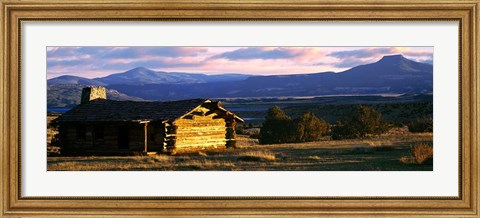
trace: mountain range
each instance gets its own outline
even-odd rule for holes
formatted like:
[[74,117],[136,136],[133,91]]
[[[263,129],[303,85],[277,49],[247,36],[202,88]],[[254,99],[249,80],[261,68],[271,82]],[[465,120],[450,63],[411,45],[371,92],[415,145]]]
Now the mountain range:
[[50,100],[50,90],[56,90],[56,93],[62,93],[57,90],[69,89],[65,84],[80,86],[106,86],[108,90],[114,90],[123,96],[117,100],[126,100],[123,98],[131,98],[151,100],[175,100],[193,98],[227,98],[250,97],[274,97],[297,96],[340,95],[387,94],[421,93],[426,94],[433,92],[433,65],[412,61],[401,55],[385,56],[375,63],[360,65],[341,72],[326,72],[307,74],[260,76],[237,74],[210,75],[193,73],[155,71],[142,67],[135,68],[122,73],[112,74],[105,77],[90,79],[73,76],[62,76],[54,78],[48,80],[49,91],[48,96],[49,105],[53,105]]
[[127,71],[98,78],[90,79],[76,76],[66,75],[54,78],[48,80],[48,84],[73,84],[86,85],[101,86],[123,84],[135,85],[154,84],[188,84],[201,83],[216,82],[233,81],[244,80],[252,75],[238,74],[232,74],[210,75],[195,73],[171,72],[156,71],[143,67],[138,67]]

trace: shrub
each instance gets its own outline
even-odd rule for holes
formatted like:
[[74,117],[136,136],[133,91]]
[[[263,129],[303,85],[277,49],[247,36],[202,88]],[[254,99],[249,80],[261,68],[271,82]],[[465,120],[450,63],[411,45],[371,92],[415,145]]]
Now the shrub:
[[423,164],[428,162],[433,161],[433,146],[426,144],[418,144],[411,146],[410,151],[413,158],[417,164]]
[[357,137],[355,133],[356,131],[353,127],[353,126],[346,124],[342,121],[337,121],[335,125],[333,127],[332,125],[331,136],[333,140],[335,140],[348,139]]
[[295,142],[304,142],[317,141],[323,136],[327,134],[329,130],[329,125],[325,120],[317,118],[313,113],[307,112],[300,117],[294,121],[295,131]]
[[364,137],[368,134],[379,134],[385,131],[385,122],[383,122],[381,113],[377,111],[371,107],[365,106],[359,106],[355,112],[351,116],[349,124],[353,126],[356,130],[356,134],[360,137]]
[[365,106],[360,105],[354,109],[353,113],[347,117],[337,122],[332,128],[332,139],[336,140],[340,139],[357,138],[364,137],[368,135],[377,135],[386,132],[389,128],[388,124],[384,121],[383,121],[381,113],[377,111],[371,107]]
[[427,117],[421,118],[407,124],[409,131],[413,133],[422,132],[432,132],[433,130],[433,120],[431,116],[429,117]]
[[282,111],[277,105],[268,110],[266,118],[260,130],[259,139],[260,144],[282,143],[303,142],[309,142],[318,140],[329,132],[329,125],[325,120],[317,118],[313,113],[307,112],[297,119],[293,120]]

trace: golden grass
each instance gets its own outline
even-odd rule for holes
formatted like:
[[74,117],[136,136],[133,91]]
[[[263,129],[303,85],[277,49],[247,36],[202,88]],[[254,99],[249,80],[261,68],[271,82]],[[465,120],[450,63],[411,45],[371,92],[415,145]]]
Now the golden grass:
[[312,156],[307,157],[312,160],[321,160],[322,158],[316,155]]
[[410,147],[417,144],[427,144],[432,142],[432,134],[411,134],[407,136],[382,136],[365,139],[330,141],[319,141],[307,143],[260,145],[253,140],[241,135],[238,137],[240,146],[236,149],[207,149],[200,151],[181,152],[173,156],[162,154],[151,156],[73,157],[64,157],[48,156],[48,170],[59,170],[88,171],[103,170],[107,171],[118,170],[134,170],[169,171],[220,170],[224,171],[239,170],[259,171],[263,170],[278,171],[315,170],[319,171],[332,170],[336,171],[369,170],[407,170],[411,171],[418,170],[433,170],[433,165],[428,162],[424,164],[404,164],[414,160],[411,156]]
[[275,154],[271,152],[267,151],[263,151],[259,150],[261,151],[249,151],[239,154],[237,160],[242,161],[275,161],[276,159]]
[[231,162],[225,161],[217,161],[205,159],[206,160],[191,159],[193,160],[185,161],[178,166],[186,169],[195,170],[200,170],[219,169],[224,169],[222,170],[229,169],[235,167],[235,164]]
[[[411,133],[407,135],[388,135],[372,136],[367,138],[357,139],[333,140],[316,141],[312,142],[298,143],[288,143],[279,145],[277,144],[272,144],[262,145],[262,147],[266,148],[282,146],[291,147],[289,146],[304,147],[314,147],[339,148],[343,148],[362,147],[371,146],[396,145],[400,143],[425,142],[431,142],[433,137],[433,133]],[[249,147],[251,146],[240,146],[238,147]]]
[[205,157],[208,156],[206,152],[204,151],[198,151],[198,155]]
[[402,156],[399,160],[401,163],[406,164],[414,164],[415,162],[416,161],[412,158],[407,156]]

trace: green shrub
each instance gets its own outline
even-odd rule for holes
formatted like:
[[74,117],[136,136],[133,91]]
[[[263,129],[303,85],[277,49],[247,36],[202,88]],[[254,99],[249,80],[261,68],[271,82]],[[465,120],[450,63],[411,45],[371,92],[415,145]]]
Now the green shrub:
[[259,139],[260,144],[283,143],[287,143],[292,141],[291,132],[292,134],[291,127],[291,118],[285,114],[281,108],[276,105],[268,110],[267,115],[263,124],[260,130]]
[[336,124],[332,126],[331,132],[331,136],[333,140],[337,140],[355,138],[356,136],[356,131],[353,127],[353,126],[346,124],[341,121],[337,121],[337,123]]
[[294,121],[295,131],[295,142],[308,142],[320,140],[321,137],[329,133],[329,125],[325,120],[317,118],[313,113],[307,112],[300,117]]
[[389,125],[384,121],[383,121],[381,113],[377,111],[371,107],[361,105],[356,107],[352,113],[347,117],[337,122],[332,128],[332,139],[337,140],[341,139],[358,138],[364,137],[368,135],[377,135],[385,132],[389,129]]
[[317,118],[313,113],[307,112],[297,119],[293,120],[282,111],[277,105],[268,110],[266,118],[260,130],[259,139],[260,144],[284,143],[303,142],[309,142],[318,140],[329,132],[329,125],[325,120]]
[[424,132],[432,132],[433,130],[433,120],[431,116],[430,117],[426,117],[419,119],[416,120],[407,124],[409,131],[413,133]]

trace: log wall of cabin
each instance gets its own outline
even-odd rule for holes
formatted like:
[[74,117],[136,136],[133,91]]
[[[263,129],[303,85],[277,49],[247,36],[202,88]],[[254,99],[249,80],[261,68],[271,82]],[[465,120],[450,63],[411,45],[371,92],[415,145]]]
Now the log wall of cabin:
[[[60,132],[62,140],[62,146],[69,149],[78,150],[96,150],[113,151],[120,150],[143,151],[144,147],[144,124],[109,124],[80,124],[76,125],[72,124],[68,125],[62,125],[60,128]],[[128,149],[120,149],[118,144],[119,136],[119,128],[122,126],[128,126]],[[85,137],[82,139],[77,138],[77,129],[79,125],[83,125],[85,128]],[[95,138],[94,132],[96,127],[103,127],[103,138]]]
[[217,114],[204,115],[204,111],[200,110],[198,113],[194,113],[181,119],[176,120],[173,124],[178,127],[175,134],[176,138],[175,148],[179,149],[186,148],[195,148],[218,147],[225,147],[226,143],[226,124],[224,119],[218,118],[214,118]]

